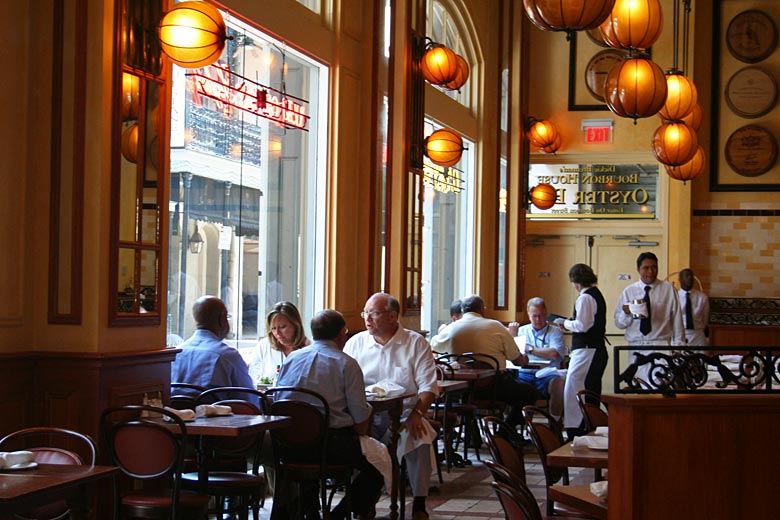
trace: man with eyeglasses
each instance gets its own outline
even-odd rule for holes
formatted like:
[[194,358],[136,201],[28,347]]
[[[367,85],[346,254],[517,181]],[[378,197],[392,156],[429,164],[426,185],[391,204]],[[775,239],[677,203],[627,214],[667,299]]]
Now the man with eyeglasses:
[[[432,429],[424,418],[438,391],[434,358],[427,342],[420,334],[403,328],[399,322],[400,305],[396,298],[386,293],[376,293],[368,299],[361,315],[365,319],[366,330],[357,334],[348,340],[344,352],[356,359],[363,372],[365,383],[370,386],[384,380],[389,380],[403,387],[406,393],[412,393],[416,396],[405,400],[402,426],[419,445],[404,455],[413,492],[413,520],[427,520],[428,515],[424,507],[429,488],[432,469],[431,458],[431,444],[427,437]],[[389,417],[384,413],[376,415],[372,435],[383,440],[389,436]]]

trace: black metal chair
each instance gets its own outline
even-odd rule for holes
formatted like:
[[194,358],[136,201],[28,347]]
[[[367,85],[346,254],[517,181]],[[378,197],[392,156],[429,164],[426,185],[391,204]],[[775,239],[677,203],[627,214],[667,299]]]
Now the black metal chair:
[[[353,469],[350,465],[328,460],[328,430],[330,411],[327,401],[315,391],[300,387],[285,386],[268,389],[265,396],[273,400],[269,409],[269,414],[293,417],[293,423],[289,427],[271,430],[271,436],[274,450],[277,487],[281,481],[295,482],[300,496],[302,482],[315,481],[319,484],[319,499],[324,518],[329,518],[333,494],[338,487],[345,487],[347,510],[351,510],[350,482]],[[271,517],[277,518],[279,513],[275,499]],[[304,504],[298,499],[298,517],[301,517]]]
[[[33,460],[38,463],[72,465],[83,465],[94,466],[98,449],[90,436],[72,430],[54,427],[32,427],[16,431],[7,435],[0,440],[0,451],[7,451],[26,450],[33,453]],[[47,504],[42,504],[21,513],[16,513],[16,518],[28,520],[57,520],[70,518],[70,512],[65,500],[60,500]]]
[[507,468],[524,483],[526,482],[525,466],[523,452],[523,442],[520,436],[515,429],[497,417],[489,416],[480,419],[479,423],[482,434],[486,441],[489,450],[495,462]]
[[599,394],[589,390],[584,389],[577,392],[577,401],[580,409],[583,415],[586,429],[590,432],[595,431],[597,427],[608,426],[608,414],[606,407],[603,403]]
[[[115,519],[120,512],[122,517],[167,520],[207,519],[209,496],[191,491],[181,489],[181,471],[187,436],[186,424],[175,414],[162,408],[143,405],[128,405],[109,408],[103,411],[100,418],[101,433],[113,464],[119,467],[126,479],[115,479],[114,486]],[[156,417],[164,417],[171,425],[160,424],[160,419],[141,416],[145,412]]]

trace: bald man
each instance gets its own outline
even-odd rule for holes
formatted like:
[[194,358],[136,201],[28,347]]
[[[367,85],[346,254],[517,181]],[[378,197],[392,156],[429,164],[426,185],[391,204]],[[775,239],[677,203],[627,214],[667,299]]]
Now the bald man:
[[182,349],[171,366],[171,382],[195,384],[207,388],[227,386],[254,388],[254,384],[248,372],[247,366],[238,350],[225,343],[224,339],[230,331],[227,309],[223,301],[214,296],[202,296],[195,301],[192,311],[197,325],[195,333],[185,342],[178,347]]

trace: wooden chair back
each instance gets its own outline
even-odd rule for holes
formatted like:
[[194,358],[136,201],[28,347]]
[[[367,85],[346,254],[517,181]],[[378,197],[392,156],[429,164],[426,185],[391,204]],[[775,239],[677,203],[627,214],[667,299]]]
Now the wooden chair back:
[[507,483],[498,481],[493,481],[491,485],[497,496],[505,513],[507,520],[543,520],[537,504],[533,501],[534,510],[520,491],[518,491],[517,487]]
[[526,483],[526,476],[523,453],[522,441],[517,431],[502,420],[493,416],[489,416],[480,418],[479,425],[487,444],[492,457],[494,458],[495,462],[508,469],[519,478],[521,482]]
[[608,426],[608,414],[601,400],[600,395],[589,390],[584,389],[577,392],[577,401],[584,418],[585,426],[588,431],[594,431],[597,427],[604,426]]

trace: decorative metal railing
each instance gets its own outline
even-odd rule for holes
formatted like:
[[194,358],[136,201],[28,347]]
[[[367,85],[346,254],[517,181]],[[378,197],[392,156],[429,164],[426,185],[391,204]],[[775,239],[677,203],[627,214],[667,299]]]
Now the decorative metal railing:
[[656,348],[651,346],[633,347],[620,346],[613,349],[614,393],[660,393],[668,395],[679,393],[780,393],[780,347],[708,347],[704,350],[673,349],[665,346]]

